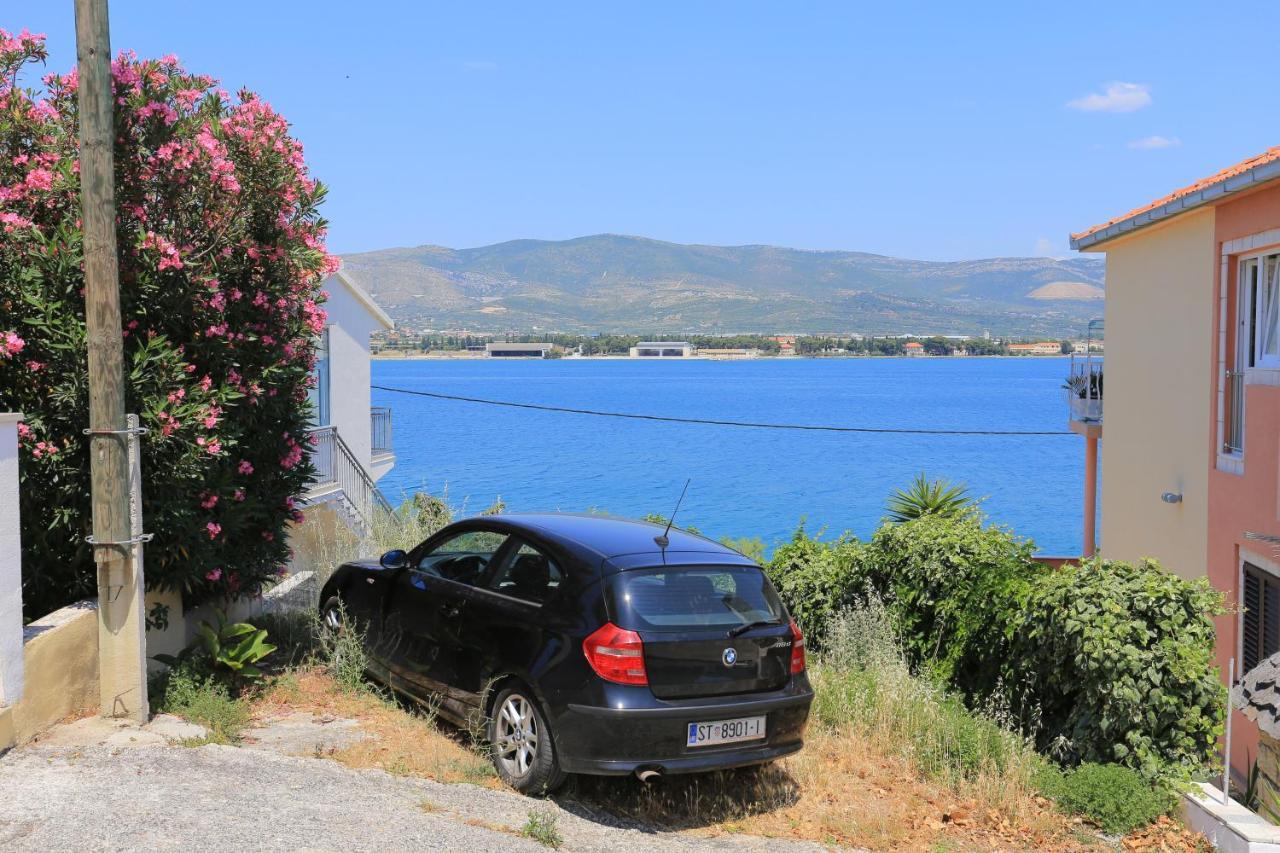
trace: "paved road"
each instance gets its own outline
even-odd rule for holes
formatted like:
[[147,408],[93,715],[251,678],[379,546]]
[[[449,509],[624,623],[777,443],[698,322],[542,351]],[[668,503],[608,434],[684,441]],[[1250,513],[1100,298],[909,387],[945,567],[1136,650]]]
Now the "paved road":
[[226,746],[73,746],[44,744],[17,749],[0,758],[0,851],[41,851],[195,850],[206,851],[383,851],[387,850],[546,851],[545,847],[518,834],[532,807],[553,813],[566,851],[814,851],[821,847],[739,836],[709,839],[615,827],[591,816],[577,816],[546,801],[531,800],[509,792],[396,777],[381,771],[354,771],[328,760],[290,756]]

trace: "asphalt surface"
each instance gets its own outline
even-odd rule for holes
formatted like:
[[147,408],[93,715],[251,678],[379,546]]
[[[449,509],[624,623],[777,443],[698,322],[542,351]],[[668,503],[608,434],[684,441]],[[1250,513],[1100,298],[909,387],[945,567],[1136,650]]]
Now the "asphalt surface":
[[380,770],[349,770],[336,762],[219,745],[194,748],[157,744],[72,746],[46,743],[15,749],[0,758],[0,851],[122,851],[127,850],[280,851],[466,850],[471,853],[549,849],[519,832],[533,809],[552,815],[566,851],[794,851],[823,849],[815,845],[744,836],[703,839],[680,834],[648,832],[612,824],[603,816],[572,813],[548,801],[530,799],[511,792],[392,776]]

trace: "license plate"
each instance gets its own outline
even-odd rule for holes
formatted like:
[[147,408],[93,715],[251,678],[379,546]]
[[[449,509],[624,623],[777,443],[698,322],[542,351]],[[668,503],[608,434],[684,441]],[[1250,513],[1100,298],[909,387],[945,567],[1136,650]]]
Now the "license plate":
[[698,747],[726,743],[762,739],[766,734],[766,716],[756,716],[718,721],[689,723],[687,731],[687,747]]

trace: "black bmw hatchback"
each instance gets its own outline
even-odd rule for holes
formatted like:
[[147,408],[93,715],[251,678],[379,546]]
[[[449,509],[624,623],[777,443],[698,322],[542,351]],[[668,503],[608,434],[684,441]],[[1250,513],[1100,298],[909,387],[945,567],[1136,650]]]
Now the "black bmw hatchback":
[[748,558],[703,537],[646,523],[599,516],[514,514],[471,519],[450,525],[409,551],[390,551],[378,561],[345,563],[328,581],[321,594],[321,615],[332,628],[343,628],[343,616],[362,632],[369,655],[369,676],[410,697],[439,707],[441,715],[464,727],[482,720],[497,772],[511,786],[526,793],[553,790],[570,773],[613,775],[635,773],[642,779],[767,762],[799,751],[813,695],[805,673],[805,642],[763,571]]

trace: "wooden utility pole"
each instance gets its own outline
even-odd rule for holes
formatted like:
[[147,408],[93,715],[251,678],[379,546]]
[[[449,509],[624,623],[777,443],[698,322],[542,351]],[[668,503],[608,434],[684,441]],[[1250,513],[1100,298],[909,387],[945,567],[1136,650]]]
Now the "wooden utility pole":
[[99,592],[99,661],[101,712],[103,716],[126,717],[144,723],[149,713],[146,689],[145,620],[142,611],[142,581],[135,559],[130,513],[122,333],[119,291],[114,192],[114,105],[107,0],[75,0],[79,84],[80,158],[90,417],[89,431],[92,498],[93,540]]

